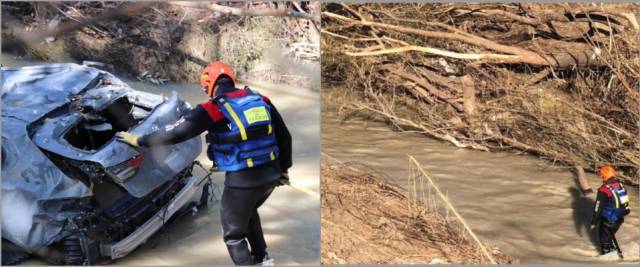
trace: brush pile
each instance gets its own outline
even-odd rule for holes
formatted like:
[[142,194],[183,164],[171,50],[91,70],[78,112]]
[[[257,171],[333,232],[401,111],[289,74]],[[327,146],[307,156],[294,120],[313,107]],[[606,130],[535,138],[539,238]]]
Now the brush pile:
[[[323,181],[322,185],[321,264],[423,264],[428,263],[487,264],[492,262],[481,252],[480,246],[475,242],[453,221],[433,209],[427,207],[427,202],[416,202],[416,191],[409,192],[408,196],[399,188],[385,182],[381,179],[352,166],[336,162],[330,158],[324,158],[321,166]],[[517,261],[490,244],[482,244],[489,252],[495,263],[517,263]]]
[[513,149],[537,155],[563,165],[594,171],[606,163],[619,169],[621,179],[630,184],[638,185],[640,98],[640,54],[638,50],[640,4],[372,4],[332,4],[323,4],[323,24],[321,48],[323,52],[322,69],[323,83],[348,90],[356,97],[342,104],[340,114],[361,115],[385,120],[399,130],[416,130],[457,146],[490,151]]

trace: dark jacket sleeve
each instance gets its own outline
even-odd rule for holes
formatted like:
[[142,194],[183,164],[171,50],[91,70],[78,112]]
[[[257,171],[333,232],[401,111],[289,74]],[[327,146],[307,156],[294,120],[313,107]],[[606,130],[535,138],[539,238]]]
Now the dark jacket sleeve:
[[180,143],[199,135],[211,127],[212,121],[205,110],[199,105],[187,113],[176,122],[174,124],[168,125],[157,131],[141,137],[138,142],[142,146],[147,147],[157,145],[164,145]]
[[276,138],[278,144],[279,156],[279,161],[281,169],[286,172],[292,165],[292,138],[288,129],[281,116],[273,104],[269,103],[271,107],[271,111],[272,121]]
[[609,201],[609,197],[604,193],[599,190],[598,191],[596,201],[594,205],[593,213],[591,221],[591,225],[595,225],[599,223],[600,221],[603,208],[607,203]]

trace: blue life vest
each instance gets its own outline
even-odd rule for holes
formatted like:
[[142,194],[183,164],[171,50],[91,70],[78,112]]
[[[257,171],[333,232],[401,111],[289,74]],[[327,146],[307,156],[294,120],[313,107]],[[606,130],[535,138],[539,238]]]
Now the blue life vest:
[[606,187],[612,194],[611,198],[603,208],[601,216],[604,219],[610,222],[616,222],[622,217],[626,214],[626,210],[629,205],[629,198],[626,189],[620,184],[618,189],[615,189],[611,186],[607,184]]
[[223,95],[214,99],[220,110],[223,114],[230,122],[228,132],[210,132],[207,136],[207,140],[209,144],[207,154],[210,159],[215,162],[219,170],[224,171],[236,171],[261,165],[274,160],[278,157],[278,150],[277,143],[271,122],[271,107],[263,100],[262,96],[248,89],[248,93],[246,96],[235,98],[228,97]]

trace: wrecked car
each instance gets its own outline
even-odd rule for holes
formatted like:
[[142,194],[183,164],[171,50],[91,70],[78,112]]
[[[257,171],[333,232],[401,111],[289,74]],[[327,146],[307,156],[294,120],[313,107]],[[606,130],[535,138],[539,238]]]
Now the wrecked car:
[[125,256],[148,239],[172,218],[194,211],[200,206],[206,204],[210,191],[211,181],[206,177],[197,177],[191,173],[202,148],[199,136],[178,144],[151,148],[135,148],[116,141],[115,133],[122,130],[142,135],[174,123],[190,108],[189,104],[179,99],[176,93],[168,97],[135,90],[108,72],[78,64],[52,64],[39,66],[18,68],[2,68],[2,256],[3,264],[17,264],[28,255],[37,255],[54,264],[88,265]]

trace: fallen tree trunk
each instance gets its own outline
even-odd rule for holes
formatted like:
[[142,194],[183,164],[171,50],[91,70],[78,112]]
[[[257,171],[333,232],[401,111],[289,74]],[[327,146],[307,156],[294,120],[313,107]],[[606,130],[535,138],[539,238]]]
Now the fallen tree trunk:
[[415,34],[430,38],[453,40],[469,44],[505,54],[493,54],[459,53],[428,47],[412,45],[369,52],[345,52],[345,54],[352,56],[374,56],[412,51],[422,52],[459,59],[480,60],[496,63],[521,63],[542,66],[550,66],[556,68],[570,68],[576,66],[581,67],[600,66],[605,65],[599,59],[599,50],[589,51],[569,51],[553,53],[542,55],[529,50],[513,46],[504,45],[481,37],[468,34],[431,31],[389,24],[370,21],[353,19],[326,11],[321,13],[330,18],[337,19],[351,23],[350,24],[383,28],[403,33]]

